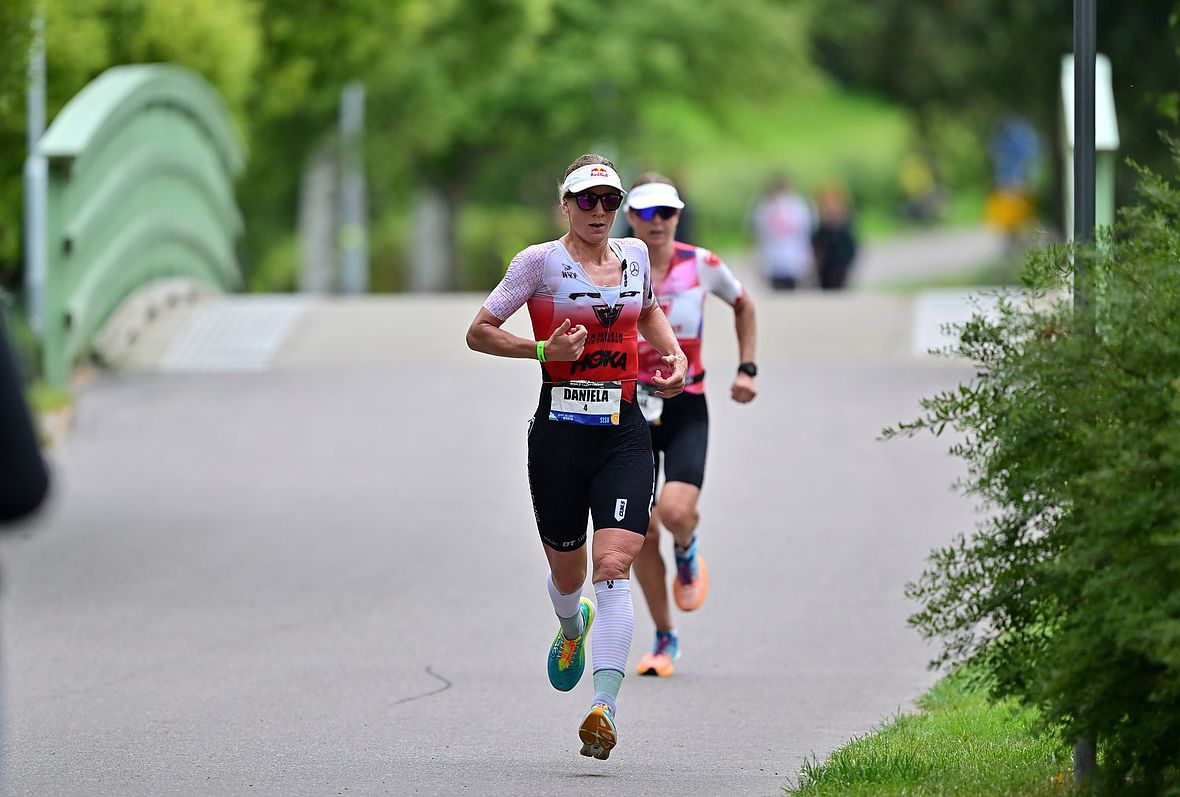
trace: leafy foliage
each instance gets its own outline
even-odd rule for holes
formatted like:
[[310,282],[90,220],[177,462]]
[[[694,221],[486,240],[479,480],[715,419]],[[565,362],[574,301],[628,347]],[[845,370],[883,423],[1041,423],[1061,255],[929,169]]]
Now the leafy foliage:
[[[244,101],[254,85],[259,43],[253,0],[57,0],[40,4],[44,6],[47,104],[49,120],[96,75],[115,64],[169,61],[185,65],[203,75],[219,90],[241,127],[245,129]],[[18,272],[22,186],[22,165],[27,153],[26,140],[25,73],[34,3],[30,0],[4,0],[0,7],[0,49],[6,56],[0,67],[0,286],[14,285]]]
[[[1073,50],[1073,4],[1049,0],[1025,0],[1016,4],[1002,0],[948,0],[936,3],[914,3],[903,0],[815,0],[813,39],[818,62],[849,85],[870,88],[915,110],[926,137],[935,136],[948,116],[961,117],[976,130],[981,142],[990,122],[1015,110],[1032,119],[1048,141],[1060,135],[1060,58]],[[1173,80],[1180,43],[1180,5],[1174,0],[1139,0],[1133,3],[1097,3],[1097,46],[1111,58],[1122,152],[1160,172],[1168,167],[1167,156],[1158,146],[1157,131],[1162,124],[1180,122],[1180,95]],[[1126,185],[1131,185],[1134,175],[1127,173]]]
[[[576,154],[602,146],[621,156],[647,122],[643,109],[653,98],[680,98],[704,109],[735,96],[757,98],[811,76],[799,2],[752,0],[732,7],[661,0],[640,4],[614,0],[357,0],[56,0],[45,5],[51,117],[91,79],[113,64],[168,60],[196,70],[218,88],[236,118],[251,157],[238,192],[247,220],[246,265],[268,271],[264,284],[285,284],[271,249],[289,251],[301,170],[311,154],[330,142],[337,128],[341,89],[351,80],[363,81],[367,94],[366,164],[372,216],[378,229],[397,227],[387,216],[409,217],[412,196],[423,187],[443,193],[453,213],[456,235],[473,225],[458,215],[461,208],[549,204],[558,174]],[[0,184],[0,219],[18,219],[24,120],[23,56],[5,64],[0,79],[0,137],[5,167]],[[26,52],[32,0],[10,0],[0,12],[0,40],[22,56]],[[19,228],[0,221],[0,284],[15,283]],[[463,241],[461,252],[498,250],[500,244]]]
[[[1153,789],[1175,779],[1180,757],[1180,528],[1180,192],[1169,182],[1142,169],[1139,205],[1126,209],[1103,245],[1091,250],[1047,249],[1032,255],[1024,275],[1031,299],[1002,301],[998,319],[977,315],[959,329],[957,352],[975,363],[975,380],[922,401],[923,417],[885,432],[889,436],[952,428],[962,434],[951,450],[969,466],[963,487],[992,511],[976,531],[933,553],[926,571],[907,593],[924,605],[910,620],[924,635],[945,640],[939,664],[968,659],[996,677],[997,691],[1042,708],[1048,722],[1060,722],[1068,740],[1081,733],[1100,739],[1110,783]],[[1084,292],[1093,299],[1075,312],[1071,299],[1071,255],[1084,265]]]
[[[507,207],[549,205],[556,176],[579,152],[601,149],[634,169],[692,170],[680,114],[663,114],[663,108],[691,108],[698,126],[728,137],[741,110],[793,93],[801,97],[825,79],[811,63],[815,55],[829,72],[915,109],[932,146],[961,168],[941,172],[949,182],[980,180],[986,165],[972,131],[1000,110],[1024,109],[1052,131],[1057,113],[1057,59],[1070,45],[1069,5],[1043,0],[1012,5],[986,0],[917,4],[893,0],[747,0],[741,3],[684,3],[677,0],[356,0],[55,0],[45,3],[50,117],[90,80],[110,65],[166,59],[207,76],[227,100],[251,155],[238,193],[247,219],[246,267],[269,269],[292,234],[301,168],[335,134],[341,88],[352,79],[364,82],[367,91],[366,166],[374,229],[404,228],[414,196],[423,188],[443,193],[454,216],[455,235],[481,225],[462,216]],[[1099,44],[1114,60],[1125,151],[1150,164],[1156,153],[1144,142],[1160,119],[1180,114],[1180,96],[1170,82],[1178,37],[1173,22],[1176,0],[1101,5]],[[23,72],[33,0],[5,0],[0,9],[0,42],[12,55],[0,69],[0,284],[13,285],[19,276],[20,163],[24,156]],[[785,159],[807,162],[798,142],[786,136],[773,147]],[[460,241],[459,255],[499,248],[475,241]],[[383,258],[398,247],[372,242]],[[736,174],[743,193],[755,177]],[[807,102],[792,116],[807,117]]]
[[[268,139],[282,143],[272,152],[255,152],[249,184],[270,187],[246,197],[249,216],[289,217],[297,175],[293,170],[333,127],[338,88],[348,79],[361,79],[368,88],[370,134],[366,152],[374,217],[409,212],[407,199],[421,186],[436,190],[447,205],[456,237],[460,236],[459,210],[468,204],[548,206],[561,171],[578,153],[604,147],[619,156],[641,131],[645,118],[641,108],[654,97],[679,98],[707,106],[737,93],[757,97],[791,81],[784,78],[783,66],[795,68],[788,74],[809,75],[801,18],[782,3],[758,0],[725,9],[709,4],[685,4],[667,0],[638,4],[616,0],[557,2],[553,0],[403,0],[397,3],[326,4],[268,0],[263,11],[270,74],[304,76],[300,89],[308,99],[288,113],[275,113],[258,97]],[[451,282],[461,278],[456,257]]]
[[32,0],[6,0],[0,6],[0,52],[5,54],[0,60],[0,289],[13,278],[15,267],[5,264],[13,261],[19,248],[21,217],[22,185],[21,178],[26,147],[25,112],[25,94],[27,83],[28,54],[32,33]]

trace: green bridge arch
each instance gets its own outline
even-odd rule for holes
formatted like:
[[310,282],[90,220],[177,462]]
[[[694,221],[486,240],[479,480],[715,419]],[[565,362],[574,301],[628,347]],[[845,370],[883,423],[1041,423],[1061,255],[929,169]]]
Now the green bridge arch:
[[62,108],[38,147],[48,163],[48,263],[44,315],[44,361],[46,378],[52,385],[65,385],[72,362],[86,351],[95,333],[125,298],[136,289],[159,278],[187,277],[218,291],[240,288],[243,279],[234,249],[244,227],[232,187],[244,164],[244,155],[219,96],[205,80],[189,70],[168,64],[115,66],[99,76]]

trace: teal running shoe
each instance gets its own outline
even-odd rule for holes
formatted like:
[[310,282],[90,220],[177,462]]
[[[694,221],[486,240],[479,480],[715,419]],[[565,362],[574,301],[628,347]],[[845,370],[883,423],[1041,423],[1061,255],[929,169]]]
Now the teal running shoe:
[[577,685],[584,671],[586,642],[595,614],[594,604],[584,596],[580,600],[580,610],[583,622],[583,630],[581,635],[574,639],[566,639],[560,628],[549,651],[547,667],[549,679],[553,687],[560,691],[570,691]]

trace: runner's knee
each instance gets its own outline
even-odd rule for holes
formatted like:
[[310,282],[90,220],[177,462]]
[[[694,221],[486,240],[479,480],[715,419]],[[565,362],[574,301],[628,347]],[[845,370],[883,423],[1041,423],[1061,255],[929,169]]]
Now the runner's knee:
[[562,595],[568,595],[580,590],[585,581],[586,573],[585,564],[580,568],[551,568],[551,574],[554,585]]
[[660,517],[666,527],[673,532],[689,530],[695,523],[696,508],[691,501],[671,501],[660,504],[659,511]]
[[625,579],[629,577],[630,569],[634,556],[620,551],[609,551],[603,553],[598,559],[595,564],[594,581],[600,581],[606,579]]

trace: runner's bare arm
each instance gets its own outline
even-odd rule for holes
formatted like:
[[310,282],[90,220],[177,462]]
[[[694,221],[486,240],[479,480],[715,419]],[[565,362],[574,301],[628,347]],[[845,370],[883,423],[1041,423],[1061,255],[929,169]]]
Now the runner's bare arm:
[[[739,350],[739,363],[756,361],[756,315],[753,300],[745,289],[734,305],[735,327]],[[738,371],[731,389],[731,397],[740,403],[747,403],[755,398],[757,389],[754,377]]]
[[[526,359],[537,359],[537,341],[519,337],[501,328],[504,321],[498,318],[485,307],[481,307],[466,333],[466,342],[471,349],[483,353],[504,357]],[[572,326],[569,319],[565,319],[554,331],[543,348],[546,361],[573,361],[582,356],[588,330],[582,324]]]
[[663,311],[657,303],[653,303],[641,311],[638,321],[638,328],[643,337],[655,350],[659,352],[668,368],[669,375],[664,378],[662,370],[657,370],[652,381],[658,389],[655,394],[666,399],[682,393],[688,366],[688,362]]

